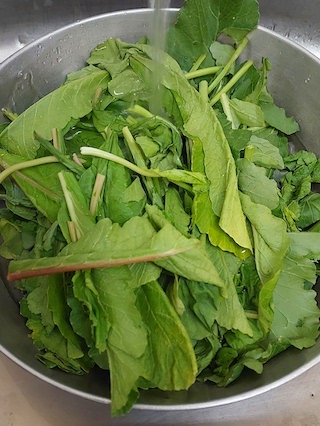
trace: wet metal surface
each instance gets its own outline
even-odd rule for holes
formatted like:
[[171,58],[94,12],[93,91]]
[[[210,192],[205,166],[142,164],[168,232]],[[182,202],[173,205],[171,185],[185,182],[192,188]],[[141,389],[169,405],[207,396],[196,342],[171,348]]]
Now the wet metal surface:
[[[263,425],[282,425],[303,426],[320,425],[320,410],[316,401],[320,393],[320,366],[316,365],[308,372],[281,387],[246,401],[232,403],[227,406],[189,412],[158,412],[134,410],[130,415],[120,419],[111,420],[109,407],[92,401],[88,401],[55,388],[20,368],[4,357],[0,355],[0,425],[25,426],[58,426],[62,425],[75,426],[164,424],[169,425],[185,424],[254,426]],[[7,4],[0,0],[0,62],[27,44],[63,26],[88,17],[116,10],[147,7],[148,1],[72,0],[12,0]],[[314,0],[299,1],[267,0],[260,0],[261,24],[301,45],[320,58],[320,32],[317,25],[320,20],[320,4]],[[18,68],[17,73],[16,90],[23,90],[27,86],[32,86],[33,75],[29,72],[19,72]],[[183,1],[172,1],[172,7],[179,7]],[[40,95],[35,85],[35,98]],[[55,56],[59,59],[59,51]]]
[[[144,7],[148,7],[148,0],[68,0],[12,0],[8,2],[0,1],[0,62],[28,43],[63,26],[84,18],[113,11]],[[261,25],[273,30],[287,37],[303,46],[316,55],[320,57],[320,3],[316,0],[293,0],[289,1],[281,0],[260,0]],[[171,0],[171,7],[179,7],[183,4],[183,0]]]

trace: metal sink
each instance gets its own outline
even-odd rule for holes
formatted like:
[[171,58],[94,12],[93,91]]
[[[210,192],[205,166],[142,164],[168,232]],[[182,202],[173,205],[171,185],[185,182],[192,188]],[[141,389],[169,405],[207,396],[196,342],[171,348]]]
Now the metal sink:
[[[0,2],[0,62],[28,43],[63,26],[84,18],[117,10],[139,8],[148,6],[148,0],[17,0],[12,0],[8,2]],[[306,48],[320,58],[320,6],[318,1],[312,0],[260,0],[261,25],[289,38]],[[183,0],[171,0],[171,7],[179,7],[183,4]]]
[[[63,26],[82,19],[111,11],[148,7],[148,0],[71,0],[67,1],[57,0],[12,0],[9,4],[0,1],[0,62],[29,43]],[[283,35],[307,49],[315,55],[320,58],[320,30],[318,26],[320,19],[320,4],[314,0],[293,0],[289,1],[281,0],[260,0],[261,25]],[[239,425],[246,424],[240,422],[244,417],[245,405],[241,410],[237,409],[237,421]],[[171,0],[171,7],[178,7],[182,5],[183,0]],[[171,414],[161,419],[167,424],[165,419],[173,418]],[[255,407],[263,401],[259,399],[256,403]],[[70,401],[70,397],[66,396],[66,400]],[[80,402],[77,408],[84,404]],[[58,424],[68,424],[62,421]],[[199,423],[200,416],[195,422]],[[90,407],[88,401],[86,407]],[[26,424],[36,424],[31,422]]]

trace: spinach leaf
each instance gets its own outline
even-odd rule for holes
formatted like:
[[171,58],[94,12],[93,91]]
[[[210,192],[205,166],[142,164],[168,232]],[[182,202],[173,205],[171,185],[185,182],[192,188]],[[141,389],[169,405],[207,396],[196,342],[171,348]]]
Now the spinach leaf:
[[316,233],[295,233],[290,235],[291,245],[284,262],[284,266],[274,293],[274,317],[271,328],[270,339],[285,339],[292,345],[300,349],[307,347],[313,346],[319,334],[319,309],[317,306],[315,298],[315,292],[311,287],[315,284],[316,276],[315,265],[311,259],[316,260],[320,257],[319,235]]
[[53,128],[64,128],[72,118],[80,118],[87,114],[92,110],[94,97],[96,93],[97,88],[106,89],[110,78],[108,74],[102,70],[97,69],[89,74],[73,80],[52,92],[27,109],[24,113],[20,114],[9,126],[4,129],[0,135],[0,145],[11,153],[16,154],[29,159],[36,157],[39,143],[34,136],[35,131],[45,139],[51,140],[51,133]]
[[278,190],[276,181],[272,180],[267,177],[265,168],[259,167],[244,158],[242,159],[238,159],[236,164],[239,171],[239,175],[238,179],[239,183],[239,188],[244,194],[249,195],[253,202],[264,205],[271,210],[277,208],[279,201]]
[[169,29],[167,39],[167,46],[169,54],[178,61],[183,70],[188,71],[196,61],[202,54],[206,54],[208,58],[203,65],[208,66],[214,62],[210,54],[209,49],[211,45],[217,38],[219,34],[223,33],[232,37],[237,44],[245,37],[247,33],[254,29],[258,23],[259,16],[258,9],[258,3],[254,0],[218,1],[208,0],[196,1],[186,0],[183,8],[181,9],[175,26]]
[[[146,368],[145,378],[152,384],[163,390],[177,390],[188,389],[194,383],[197,372],[197,368],[195,356],[190,340],[179,318],[158,282],[154,281],[140,287],[137,291],[137,305],[143,320],[148,330],[148,345],[144,355],[144,360]],[[166,350],[164,355],[163,351],[164,346]]]

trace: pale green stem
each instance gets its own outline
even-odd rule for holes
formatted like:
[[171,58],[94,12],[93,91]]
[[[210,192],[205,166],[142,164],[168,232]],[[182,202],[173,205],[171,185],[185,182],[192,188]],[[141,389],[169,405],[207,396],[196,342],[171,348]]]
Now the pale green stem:
[[76,227],[74,223],[75,222],[69,221],[68,220],[67,224],[69,232],[70,238],[72,242],[76,242],[78,240],[77,236]]
[[[69,194],[69,190],[66,182],[62,172],[58,172],[58,176],[64,196],[68,210],[69,214],[72,224],[69,224],[69,233],[70,231],[70,226],[74,227],[74,234],[77,241],[81,236],[82,236],[79,228],[77,225],[77,215],[75,210],[74,205]],[[72,234],[70,233],[70,237],[73,238]]]
[[58,151],[65,155],[65,146],[63,136],[61,130],[56,129],[58,128],[53,128],[52,131],[52,139],[53,145],[57,150]]
[[221,96],[220,100],[223,108],[223,110],[227,118],[231,123],[232,127],[232,129],[237,129],[237,126],[235,125],[233,117],[231,111],[229,100],[228,96],[224,93],[222,93]]
[[190,72],[190,73],[195,71],[198,70],[201,65],[206,58],[206,54],[205,53],[201,55],[197,60],[192,67],[189,72]]
[[134,113],[142,117],[149,118],[153,118],[154,116],[151,112],[141,106],[136,104],[137,105],[135,105],[126,111]]
[[106,176],[101,174],[102,173],[98,173],[96,177],[96,178],[90,202],[90,207],[89,209],[91,214],[95,216],[96,212],[103,187]]
[[144,168],[146,167],[145,160],[139,146],[138,145],[135,140],[128,127],[127,126],[122,129],[123,136],[132,155],[134,161],[137,165],[139,167]]
[[6,116],[11,122],[14,121],[18,116],[18,114],[14,113],[10,110],[7,108],[2,108],[1,111],[5,117]]
[[228,92],[237,82],[247,71],[253,64],[254,63],[250,60],[244,64],[241,68],[229,81],[212,99],[210,102],[211,107],[212,106],[218,101],[219,101],[222,94]]
[[98,87],[95,93],[93,101],[93,106],[96,107],[100,99],[103,92],[103,89],[100,87]]
[[236,60],[240,55],[244,49],[248,42],[248,38],[244,38],[235,51],[226,65],[225,65],[223,69],[210,85],[208,89],[209,94],[217,87],[220,82],[227,74]]
[[199,92],[202,98],[206,101],[208,101],[209,100],[208,95],[208,82],[206,80],[202,80],[199,84]]
[[30,160],[15,164],[9,167],[2,172],[0,174],[0,184],[9,176],[13,173],[20,170],[45,164],[54,163],[58,163],[59,161],[56,157],[52,156],[46,156],[48,157],[37,158],[39,159]]
[[248,319],[259,319],[259,316],[257,312],[251,312],[245,311],[245,314]]
[[209,67],[186,73],[185,76],[188,80],[196,78],[215,74],[224,67],[220,66],[212,66],[214,67]]
[[169,127],[176,132],[180,134],[179,130],[169,121],[162,117],[161,116],[152,114],[151,112],[144,108],[138,105],[134,105],[134,106],[128,109],[127,111],[130,113],[134,113],[142,117],[151,119],[155,118],[164,123]]
[[150,177],[159,177],[159,175],[155,172],[151,172],[147,170],[143,169],[142,169],[131,162],[113,154],[96,148],[88,147],[81,147],[80,150],[81,154],[105,159],[118,163],[143,176]]
[[[154,171],[143,169],[128,161],[111,153],[96,148],[88,147],[81,147],[79,152],[83,155],[86,155],[106,159],[118,163],[139,174],[146,177],[157,178],[162,177]],[[187,190],[192,193],[193,193],[192,187],[185,183],[172,180],[171,182]]]

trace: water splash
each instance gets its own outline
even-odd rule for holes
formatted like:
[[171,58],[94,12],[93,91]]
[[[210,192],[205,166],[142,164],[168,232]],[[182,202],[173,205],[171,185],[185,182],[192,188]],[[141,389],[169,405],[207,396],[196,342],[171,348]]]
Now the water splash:
[[[149,24],[148,37],[151,44],[157,49],[158,53],[155,58],[155,62],[161,62],[161,51],[165,50],[166,46],[166,33],[168,25],[168,16],[167,9],[170,9],[171,0],[149,0],[149,7],[153,10]],[[162,103],[161,101],[162,97],[160,80],[161,82],[161,76],[159,72],[154,72],[152,75],[151,87],[152,93],[149,105],[150,110],[152,113],[160,115],[162,111]]]

